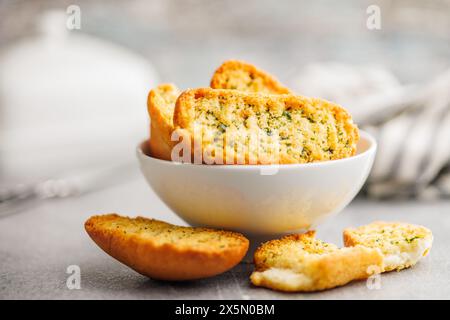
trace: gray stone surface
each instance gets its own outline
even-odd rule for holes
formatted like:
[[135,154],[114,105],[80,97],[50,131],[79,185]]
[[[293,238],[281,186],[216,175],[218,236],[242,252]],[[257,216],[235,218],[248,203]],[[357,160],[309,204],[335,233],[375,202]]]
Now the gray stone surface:
[[[89,216],[96,213],[117,212],[130,215],[146,215],[176,223],[184,223],[168,209],[147,186],[142,177],[136,177],[125,183],[79,197],[42,202],[15,214],[0,218],[0,299],[197,299],[201,298],[224,299],[442,299],[450,299],[450,201],[432,203],[404,202],[379,203],[358,199],[337,216],[324,223],[318,230],[318,237],[341,244],[341,231],[345,226],[364,224],[378,219],[399,220],[422,224],[431,228],[435,235],[435,243],[430,255],[415,267],[409,270],[381,275],[381,290],[369,290],[364,281],[356,282],[341,288],[313,294],[284,294],[250,286],[248,279],[252,269],[252,264],[242,263],[231,271],[213,278],[194,282],[172,283],[150,280],[134,272],[102,252],[88,237],[83,228],[83,222]],[[69,265],[78,265],[81,269],[81,290],[69,290],[66,285],[66,270]]]

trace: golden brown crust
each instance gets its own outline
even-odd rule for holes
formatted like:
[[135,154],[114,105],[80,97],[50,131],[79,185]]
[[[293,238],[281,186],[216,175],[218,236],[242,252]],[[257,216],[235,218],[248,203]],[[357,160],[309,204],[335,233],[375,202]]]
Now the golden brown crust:
[[366,278],[375,272],[381,271],[383,267],[383,257],[379,251],[361,246],[340,249],[333,245],[315,239],[313,231],[305,234],[287,236],[277,240],[273,240],[264,244],[256,251],[254,256],[255,270],[251,276],[251,280],[254,285],[287,292],[306,291],[304,292],[324,290],[344,285],[351,281]]
[[[258,117],[261,113],[269,118],[276,114],[279,120],[285,113],[289,113],[289,121],[291,121],[290,111],[295,112],[301,122],[306,122],[303,126],[293,122],[285,124],[284,128],[291,133],[299,134],[298,131],[302,131],[299,139],[280,141],[280,148],[279,156],[272,162],[263,157],[257,159],[257,164],[278,163],[282,164],[310,162],[339,159],[351,156],[356,153],[356,144],[359,139],[359,132],[357,127],[353,122],[349,113],[340,106],[322,99],[287,94],[277,95],[245,92],[234,90],[199,88],[184,91],[177,100],[174,113],[174,126],[189,130],[193,138],[198,139],[194,134],[194,126],[198,124],[209,130],[208,123],[202,122],[201,115],[206,113],[213,114],[216,119],[225,119],[227,129],[242,130],[249,136],[257,129],[263,131],[272,130],[270,126],[266,128],[254,126],[260,126]],[[202,138],[203,150],[216,147],[207,140]],[[213,131],[211,135],[217,134],[222,123],[212,123]],[[309,116],[313,117],[316,115],[327,119],[324,122],[310,119]],[[254,119],[257,124],[252,127],[246,126],[249,118]],[[245,153],[245,164],[249,164],[250,155]],[[227,150],[224,148],[224,157],[227,157]],[[230,120],[230,113],[235,117]]]
[[149,92],[147,103],[148,111],[151,121],[151,129],[149,142],[151,155],[154,157],[165,160],[171,160],[171,154],[174,143],[171,140],[171,135],[174,129],[173,126],[173,112],[175,105],[175,101],[179,94],[178,88],[172,84],[162,84]]
[[215,72],[210,83],[211,88],[218,89],[232,89],[244,91],[278,94],[284,94],[291,93],[291,90],[281,84],[275,77],[247,62],[236,60],[227,60]]
[[156,220],[139,217],[134,219],[113,214],[94,216],[86,221],[85,228],[90,237],[108,254],[138,272],[151,278],[165,280],[188,280],[209,277],[222,273],[230,269],[240,262],[247,252],[249,241],[239,233],[202,228],[180,227]]

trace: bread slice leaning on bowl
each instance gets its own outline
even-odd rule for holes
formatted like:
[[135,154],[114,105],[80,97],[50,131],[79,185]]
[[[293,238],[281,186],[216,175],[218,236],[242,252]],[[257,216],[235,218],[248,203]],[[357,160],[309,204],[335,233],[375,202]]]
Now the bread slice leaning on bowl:
[[220,274],[232,268],[242,260],[248,249],[249,241],[243,235],[233,232],[202,228],[176,226],[165,222],[141,217],[131,218],[120,216],[115,213],[90,217],[85,223],[85,229],[94,242],[108,254],[141,274],[155,279],[179,281],[205,278]]
[[288,94],[278,95],[245,92],[234,90],[199,88],[184,91],[177,100],[174,113],[174,126],[186,130],[195,142],[202,147],[203,159],[206,163],[225,164],[279,164],[304,163],[345,158],[354,155],[359,137],[359,132],[349,113],[339,105],[320,99]]
[[165,160],[171,160],[171,154],[174,143],[171,140],[171,135],[174,129],[173,126],[173,114],[176,100],[179,96],[180,92],[176,86],[172,84],[161,84],[149,92],[147,103],[148,111],[151,121],[151,128],[149,144],[150,148],[151,156]]
[[247,62],[236,60],[227,60],[215,72],[210,83],[210,87],[216,89],[231,89],[250,92],[254,92],[278,94],[283,94],[292,93],[290,89],[281,84],[275,77]]
[[433,236],[430,230],[422,226],[407,223],[378,221],[356,228],[348,228],[344,230],[343,236],[345,246],[350,247],[360,245],[372,248],[380,249],[384,256],[385,266],[385,271],[400,270],[413,266],[430,252],[433,240]]
[[[157,158],[165,160],[171,160],[171,153],[175,144],[171,139],[171,135],[174,130],[173,121],[173,114],[176,100],[180,93],[179,89],[173,84],[167,83],[158,86],[150,91],[147,102],[148,111],[151,121],[151,134],[149,142],[151,155]],[[219,67],[214,74],[211,80],[211,88],[236,89],[245,91],[260,92],[264,92],[277,94],[290,93],[289,89],[278,82],[275,77],[262,70],[257,68],[251,64],[242,61],[234,60],[228,60]]]
[[258,248],[254,256],[255,269],[250,278],[254,285],[287,292],[318,291],[344,285],[354,280],[367,278],[374,273],[381,272],[383,265],[383,257],[379,250],[359,246],[348,248],[339,248],[333,244],[327,243],[315,238],[315,231],[310,231],[306,233],[290,235],[277,240],[269,241]]

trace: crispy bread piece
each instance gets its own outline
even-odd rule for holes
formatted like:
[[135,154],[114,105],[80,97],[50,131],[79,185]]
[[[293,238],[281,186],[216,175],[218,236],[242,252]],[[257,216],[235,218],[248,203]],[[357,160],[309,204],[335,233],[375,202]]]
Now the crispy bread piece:
[[254,285],[287,292],[306,291],[318,291],[344,285],[351,281],[366,278],[378,270],[381,271],[383,266],[383,257],[379,250],[358,246],[350,248],[339,248],[334,245],[315,239],[315,232],[311,231],[304,234],[297,234],[286,236],[278,240],[269,241],[258,248],[254,256],[255,269],[250,278]]
[[166,280],[186,280],[203,278],[213,276],[224,272],[230,269],[240,262],[247,252],[249,241],[239,233],[202,228],[184,227],[172,225],[161,221],[141,217],[133,218],[123,217],[116,214],[108,214],[89,218],[85,223],[85,229],[94,242],[108,254],[138,272],[151,278]]
[[398,270],[410,267],[416,264],[420,259],[428,254],[431,248],[433,240],[433,236],[430,230],[422,226],[399,222],[390,222],[378,221],[367,225],[356,228],[348,228],[344,230],[343,236],[345,246],[349,247],[359,245],[365,246],[371,248],[379,248],[384,255],[385,267],[385,271]]
[[177,100],[174,115],[174,125],[188,131],[193,139],[202,147],[204,163],[246,164],[303,163],[339,159],[354,155],[356,151],[356,144],[359,139],[358,129],[348,112],[340,106],[321,99],[292,95],[276,95],[244,92],[235,90],[201,88],[184,91]]
[[284,86],[273,76],[249,63],[236,60],[227,60],[215,72],[210,83],[211,88],[218,89],[232,89],[244,91],[255,92],[278,94],[284,94],[291,93],[291,90]]
[[149,142],[151,155],[157,158],[165,160],[171,160],[171,152],[174,144],[171,140],[171,136],[173,129],[173,113],[176,100],[180,93],[177,87],[172,84],[162,84],[150,91],[147,102],[148,112],[151,119],[151,133]]

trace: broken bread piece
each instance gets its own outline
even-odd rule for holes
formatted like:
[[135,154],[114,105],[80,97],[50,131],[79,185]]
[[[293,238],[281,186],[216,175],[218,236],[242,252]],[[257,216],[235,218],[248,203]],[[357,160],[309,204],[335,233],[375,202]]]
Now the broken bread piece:
[[358,245],[380,249],[384,256],[385,271],[400,270],[410,267],[416,264],[420,259],[428,254],[431,248],[433,240],[432,234],[430,230],[422,226],[399,222],[390,222],[378,221],[367,225],[356,228],[348,228],[344,230],[343,236],[345,246],[350,247]]
[[254,257],[255,269],[250,278],[254,285],[287,292],[316,291],[342,286],[354,280],[366,278],[373,274],[381,271],[383,267],[383,257],[379,250],[360,246],[348,248],[339,248],[333,244],[327,243],[315,238],[315,231],[310,231],[303,234],[288,235],[280,239],[267,242],[260,246],[255,253]]
[[291,93],[291,90],[284,86],[273,76],[249,63],[237,60],[227,60],[215,72],[210,83],[211,88],[218,89],[231,89],[243,91],[254,92],[277,94],[284,94]]
[[151,155],[157,158],[165,160],[171,160],[171,154],[174,143],[171,140],[171,135],[173,131],[173,114],[176,100],[180,93],[177,87],[172,84],[161,84],[149,92],[147,103],[148,111],[151,121],[151,129],[149,142]]
[[339,105],[321,99],[292,95],[276,95],[245,92],[234,90],[199,88],[184,91],[177,100],[174,113],[174,126],[185,129],[202,149],[203,161],[209,164],[278,164],[301,163],[340,159],[354,155],[359,137],[358,129],[348,112]]
[[233,232],[202,228],[176,226],[165,222],[141,217],[131,218],[120,216],[115,213],[90,217],[85,223],[85,229],[94,242],[108,254],[138,272],[151,278],[165,280],[188,280],[209,277],[222,273],[230,269],[240,262],[247,252],[249,241],[243,235]]

